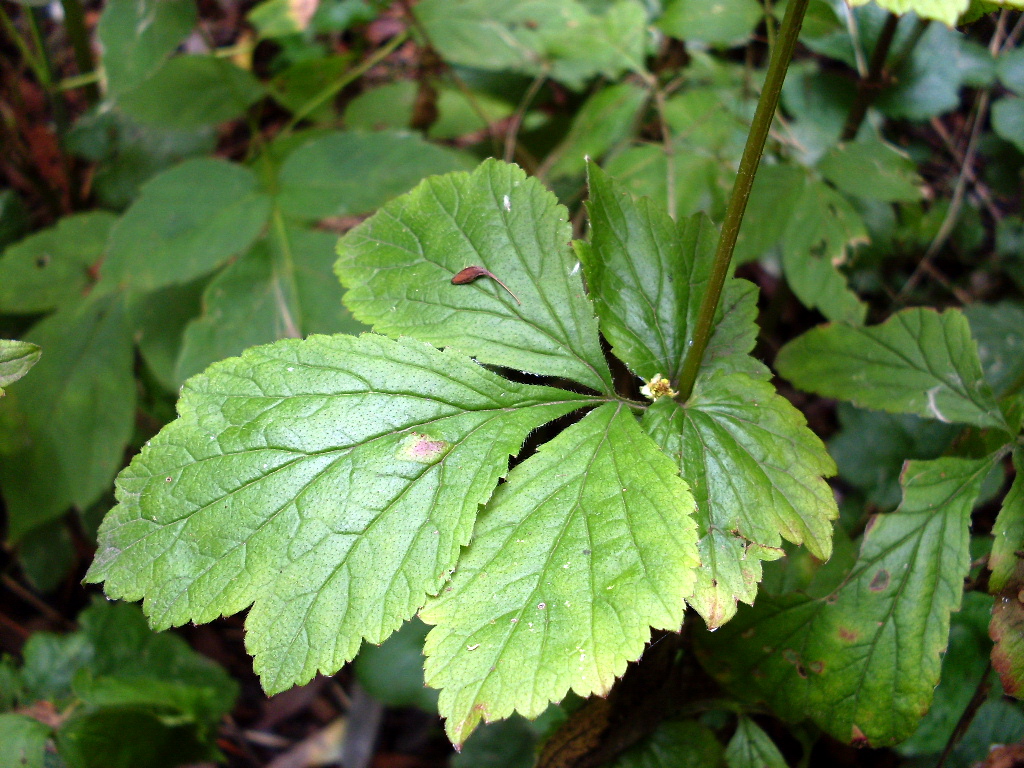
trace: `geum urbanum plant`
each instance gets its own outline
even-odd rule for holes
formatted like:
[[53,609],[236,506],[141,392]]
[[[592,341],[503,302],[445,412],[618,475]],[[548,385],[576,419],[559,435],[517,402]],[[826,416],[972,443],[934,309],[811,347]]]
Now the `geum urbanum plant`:
[[[572,241],[566,209],[538,182],[515,166],[489,160],[473,172],[430,177],[342,238],[336,267],[353,314],[377,333],[279,341],[214,365],[185,384],[176,419],[155,437],[117,479],[118,506],[105,519],[88,581],[104,583],[109,597],[140,600],[154,628],[211,620],[249,607],[247,645],[268,693],[338,670],[366,640],[378,644],[415,613],[434,627],[426,640],[426,683],[441,689],[439,707],[451,740],[460,745],[480,720],[536,715],[568,693],[605,693],[650,639],[651,628],[679,630],[687,603],[714,629],[735,615],[737,601],[753,603],[763,561],[781,557],[783,540],[803,544],[819,560],[829,558],[836,503],[826,481],[835,466],[799,412],[773,390],[768,369],[750,355],[756,336],[756,286],[728,278],[691,393],[679,391],[719,233],[703,214],[677,223],[645,198],[635,202],[596,166],[589,169],[591,241]],[[533,431],[557,418],[586,412],[508,473],[508,463]],[[645,382],[643,403],[617,393],[599,334],[617,358]],[[501,367],[545,377],[547,385],[520,383],[500,375]]]

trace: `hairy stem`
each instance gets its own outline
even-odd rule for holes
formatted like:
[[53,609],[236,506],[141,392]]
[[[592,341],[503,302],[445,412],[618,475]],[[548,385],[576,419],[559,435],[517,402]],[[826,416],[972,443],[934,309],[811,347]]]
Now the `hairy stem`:
[[716,312],[756,173],[780,98],[783,84],[810,0],[791,0],[787,6],[784,18],[771,54],[771,59],[739,167],[724,219],[706,292],[702,300],[694,330],[692,344],[684,362],[679,382],[677,399],[682,403],[690,397],[713,326]]
[[859,81],[856,97],[851,107],[841,135],[841,141],[848,141],[855,138],[867,114],[868,109],[875,99],[884,82],[885,67],[898,25],[899,17],[895,14],[890,12],[875,45],[867,71],[866,76]]

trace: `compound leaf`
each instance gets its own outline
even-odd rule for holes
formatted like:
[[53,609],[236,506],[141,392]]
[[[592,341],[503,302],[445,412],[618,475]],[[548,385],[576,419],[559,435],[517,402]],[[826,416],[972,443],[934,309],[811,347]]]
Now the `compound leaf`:
[[941,667],[941,655],[947,644],[951,612],[959,609],[963,584],[970,562],[968,529],[971,511],[983,481],[999,454],[978,460],[954,458],[908,462],[903,476],[904,500],[897,512],[874,517],[865,534],[858,560],[844,583],[827,597],[817,600],[797,593],[774,598],[763,594],[754,609],[741,613],[715,636],[706,635],[699,641],[707,666],[721,681],[769,703],[781,717],[791,720],[810,718],[835,738],[861,745],[882,746],[896,744],[910,736],[929,707]]
[[900,413],[909,413],[947,423],[965,423],[983,427],[1006,428],[1005,421],[983,376],[975,343],[972,339],[967,319],[957,309],[939,313],[929,308],[913,308],[898,312],[879,326],[861,327],[838,323],[815,328],[783,347],[775,361],[779,372],[800,388],[828,397],[847,400],[861,407]]
[[[390,202],[340,241],[336,273],[349,290],[344,301],[358,320],[389,336],[408,335],[436,345],[458,348],[484,362],[540,374],[570,378],[599,391],[611,391],[611,378],[600,345],[594,313],[567,245],[572,237],[566,211],[540,182],[515,166],[489,159],[471,173],[453,173],[424,180],[415,190]],[[486,269],[492,276],[457,285],[451,279],[470,266]]]
[[662,454],[624,406],[607,403],[564,431],[511,472],[482,515],[450,585],[421,611],[421,618],[436,626],[427,637],[426,683],[441,688],[439,708],[453,743],[461,744],[481,719],[492,721],[517,712],[533,718],[571,689],[582,696],[606,693],[629,661],[638,658],[653,628],[679,629],[697,562],[691,496],[672,461]]
[[117,478],[118,505],[104,520],[88,582],[104,581],[108,597],[144,601],[153,628],[207,621],[254,605],[247,618],[247,644],[266,690],[273,692],[308,680],[318,671],[332,673],[354,656],[363,638],[380,643],[442,586],[470,534],[476,513],[531,430],[590,401],[563,390],[510,383],[457,353],[439,351],[410,339],[337,335],[285,341],[248,350],[243,356],[218,363],[186,384],[178,408],[181,417],[163,429]]
[[834,496],[823,477],[835,474],[835,466],[820,440],[808,429],[803,416],[766,381],[741,373],[718,373],[699,378],[692,397],[683,405],[664,397],[653,404],[644,416],[644,426],[658,445],[676,460],[696,499],[701,563],[694,592],[687,600],[712,628],[720,626],[735,615],[737,601],[753,603],[761,576],[761,561],[780,558],[782,540],[805,544],[814,556],[824,561],[831,555],[831,521],[839,516]]

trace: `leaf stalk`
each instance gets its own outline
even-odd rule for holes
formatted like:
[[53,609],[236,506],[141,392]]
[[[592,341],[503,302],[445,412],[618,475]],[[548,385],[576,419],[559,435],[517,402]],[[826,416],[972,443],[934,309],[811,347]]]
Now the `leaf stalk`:
[[744,149],[724,219],[706,292],[703,297],[693,334],[691,347],[684,362],[679,379],[677,401],[684,402],[690,397],[714,323],[714,319],[756,173],[781,95],[783,83],[797,42],[809,0],[792,0],[788,5],[772,51],[769,66]]

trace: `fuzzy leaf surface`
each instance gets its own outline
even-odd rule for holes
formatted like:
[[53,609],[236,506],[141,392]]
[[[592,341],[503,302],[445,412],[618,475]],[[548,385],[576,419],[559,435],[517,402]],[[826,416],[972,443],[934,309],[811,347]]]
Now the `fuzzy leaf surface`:
[[706,667],[724,683],[770,705],[782,718],[795,721],[809,718],[837,739],[865,746],[882,747],[908,739],[930,705],[948,638],[951,612],[959,609],[963,584],[970,562],[968,529],[972,507],[995,456],[978,460],[951,458],[908,463],[903,477],[904,501],[896,512],[875,517],[868,526],[857,562],[843,584],[826,598],[815,599],[799,594],[760,597],[756,606],[740,615],[714,636],[706,635],[699,640]]
[[426,638],[426,681],[441,690],[439,708],[453,743],[461,744],[480,720],[493,721],[516,712],[533,718],[572,689],[579,695],[605,694],[630,661],[638,658],[653,628],[679,629],[697,562],[692,498],[674,463],[659,450],[624,406],[608,403],[561,433],[511,472],[482,515],[452,581],[419,615],[436,626]]
[[[572,236],[566,210],[542,184],[515,166],[488,159],[471,173],[454,173],[426,179],[411,192],[392,201],[340,240],[336,273],[349,290],[344,301],[356,318],[388,336],[408,335],[438,346],[455,347],[483,362],[550,376],[566,377],[599,391],[611,391],[611,380],[598,337],[596,318],[568,244]],[[483,267],[504,283],[520,302],[490,277],[455,286],[450,280],[469,266]]]
[[913,308],[899,312],[878,326],[858,327],[838,323],[815,328],[787,344],[779,353],[775,363],[780,373],[802,389],[828,397],[852,401],[856,406],[897,413],[909,413],[947,423],[965,423],[983,427],[1007,428],[982,371],[977,351],[966,317],[956,309],[939,313],[929,308]]
[[701,563],[694,592],[688,601],[712,629],[722,625],[736,614],[737,601],[753,603],[761,577],[761,562],[782,557],[782,540],[805,545],[814,556],[824,561],[831,555],[832,521],[839,516],[833,493],[823,477],[835,474],[836,468],[820,440],[809,430],[801,413],[762,379],[739,373],[721,373],[699,378],[693,394],[684,405],[663,397],[647,409],[643,425],[663,451],[676,460],[696,499]]
[[162,430],[117,478],[118,506],[106,517],[99,533],[98,553],[86,579],[104,583],[107,596],[130,600],[145,598],[144,608],[154,628],[206,621],[253,606],[247,618],[247,644],[267,692],[307,681],[318,671],[333,673],[356,654],[362,639],[380,643],[442,586],[470,534],[479,504],[484,502],[531,430],[590,401],[565,391],[508,382],[457,353],[439,351],[410,339],[394,341],[376,335],[340,336],[279,341],[220,363],[187,383],[178,406],[180,417]]

